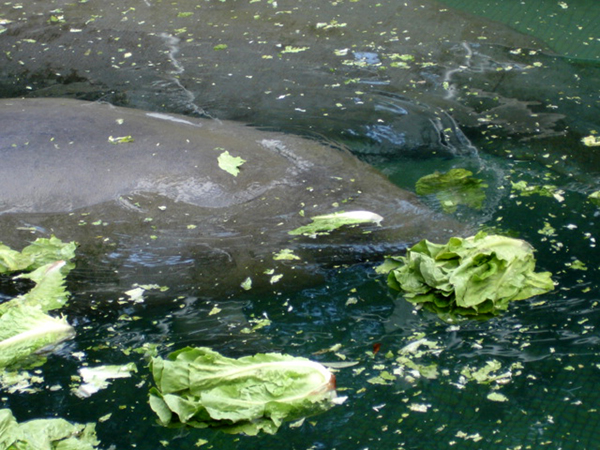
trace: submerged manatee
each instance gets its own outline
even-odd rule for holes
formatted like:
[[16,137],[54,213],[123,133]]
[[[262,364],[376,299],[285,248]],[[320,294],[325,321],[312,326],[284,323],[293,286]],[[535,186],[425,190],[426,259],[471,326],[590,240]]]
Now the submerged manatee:
[[[206,294],[239,292],[241,283],[250,277],[254,287],[277,282],[276,287],[294,285],[313,278],[323,264],[350,263],[400,250],[422,238],[437,240],[462,232],[456,222],[440,217],[422,205],[414,195],[395,186],[374,169],[343,150],[285,134],[262,131],[233,122],[189,118],[66,99],[13,99],[0,101],[0,154],[3,162],[0,168],[0,235],[4,242],[18,249],[36,236],[54,234],[64,240],[76,240],[81,244],[79,266],[101,272],[104,282],[127,289],[134,283],[163,283],[174,287],[184,282]],[[310,222],[310,217],[340,211],[368,210],[383,217],[382,224],[345,228],[314,238],[288,233]],[[218,158],[225,151],[244,160],[237,177],[219,167]],[[278,252],[291,249],[294,259],[277,259]]]
[[487,104],[467,107],[449,96],[449,89],[468,93],[470,83],[454,83],[453,74],[465,72],[486,84],[488,73],[471,67],[471,52],[464,53],[463,43],[487,42],[509,48],[541,48],[540,43],[507,27],[447,7],[432,0],[387,0],[376,2],[327,2],[316,0],[280,0],[276,2],[222,2],[179,0],[176,4],[145,0],[130,0],[124,3],[86,2],[69,3],[62,0],[30,1],[18,8],[0,7],[4,23],[0,25],[0,96],[73,96],[86,99],[108,98],[113,102],[142,109],[203,114],[306,134],[311,132],[338,140],[345,139],[363,144],[360,150],[365,153],[404,154],[469,154],[474,151],[453,117],[456,110],[487,118]]

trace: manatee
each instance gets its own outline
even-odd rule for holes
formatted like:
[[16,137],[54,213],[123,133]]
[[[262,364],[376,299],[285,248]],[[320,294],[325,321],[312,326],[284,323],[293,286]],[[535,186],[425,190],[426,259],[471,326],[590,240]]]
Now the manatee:
[[[497,70],[492,57],[488,68],[473,63],[473,53],[488,55],[481,42],[509,49],[546,49],[543,43],[495,22],[462,13],[434,1],[418,0],[343,3],[308,0],[280,0],[276,2],[202,2],[182,0],[175,4],[149,0],[133,0],[108,6],[101,2],[66,3],[61,0],[43,2],[29,2],[18,9],[6,7],[0,43],[0,96],[71,96],[88,99],[108,98],[113,103],[144,109],[203,115],[302,133],[310,133],[365,143],[356,150],[394,154],[472,154],[473,148],[454,116],[471,117],[469,124],[484,116],[494,122],[494,103],[465,104],[460,94],[470,101],[470,82],[456,79],[458,75],[476,79],[493,96]],[[537,134],[530,110],[526,109],[529,135]],[[526,106],[509,96],[519,110]]]
[[[204,295],[225,295],[242,291],[241,283],[250,279],[253,289],[272,285],[277,289],[318,281],[322,267],[374,260],[389,252],[399,252],[420,239],[441,240],[465,232],[465,226],[437,214],[423,205],[415,195],[397,187],[380,173],[345,150],[287,134],[259,130],[236,122],[200,119],[117,107],[108,104],[65,99],[7,99],[0,101],[0,154],[3,162],[0,168],[0,235],[5,243],[19,249],[37,236],[55,235],[64,240],[75,240],[80,243],[78,267],[84,276],[87,270],[95,274],[95,291],[102,292],[102,283],[125,290],[135,283],[195,286]],[[345,226],[326,235],[313,236],[289,233],[311,222],[311,217],[343,211],[367,211],[383,218],[380,222],[351,227]],[[225,152],[245,160],[236,176],[220,167],[217,159]]]

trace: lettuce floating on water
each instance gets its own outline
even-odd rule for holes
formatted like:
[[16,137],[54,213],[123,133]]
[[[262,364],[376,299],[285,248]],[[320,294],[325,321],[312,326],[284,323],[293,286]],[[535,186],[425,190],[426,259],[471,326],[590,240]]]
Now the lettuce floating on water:
[[9,409],[0,409],[0,450],[93,450],[98,448],[99,442],[96,436],[95,424],[91,423],[85,424],[71,423],[61,418],[43,419],[36,419],[21,423],[18,423]]
[[74,257],[76,243],[64,243],[53,236],[49,239],[40,238],[19,252],[15,251],[0,243],[0,273],[30,270],[15,277],[29,279],[36,284],[29,292],[0,304],[0,368],[12,366],[16,363],[31,362],[29,357],[58,344],[74,335],[74,331],[64,318],[55,318],[45,313],[63,307],[69,297],[64,284],[66,275],[73,265],[67,261]]
[[80,398],[87,398],[101,390],[107,388],[110,384],[110,380],[120,378],[127,378],[131,377],[132,373],[137,372],[137,368],[134,362],[123,365],[107,365],[95,367],[85,367],[78,369],[83,382],[80,386],[72,391]]
[[468,316],[489,317],[506,310],[510,302],[524,299],[551,291],[554,285],[549,272],[535,273],[535,260],[532,247],[525,241],[481,232],[475,236],[464,239],[455,237],[450,239],[447,244],[437,244],[424,240],[409,249],[406,255],[390,257],[377,269],[379,273],[388,273],[388,285],[392,288],[403,291],[406,299],[411,302],[420,304],[449,320],[459,315]]
[[[49,239],[43,238],[39,238],[19,252],[1,243],[0,244],[0,273],[8,273],[18,271],[31,271],[43,266],[60,260],[68,262],[75,257],[76,242],[65,243],[53,236]],[[62,272],[66,272],[72,268],[72,264],[68,264]]]
[[150,406],[158,415],[160,423],[166,426],[180,426],[185,425],[198,428],[213,427],[229,433],[244,433],[248,435],[255,435],[262,431],[273,435],[284,422],[324,412],[340,401],[335,394],[335,376],[322,365],[304,358],[274,353],[260,354],[235,359],[227,358],[208,348],[192,348],[188,347],[170,354],[167,359],[153,358],[150,365],[156,386],[150,390]]
[[458,206],[462,204],[474,209],[481,209],[486,196],[484,189],[488,187],[482,180],[471,177],[472,172],[465,169],[460,168],[456,169],[452,169],[446,173],[441,173],[437,171],[433,174],[425,176],[419,179],[416,184],[416,193],[419,195],[428,195],[435,194],[445,213],[451,213],[455,212]]
[[384,217],[369,211],[350,211],[346,212],[338,212],[330,214],[316,216],[312,217],[312,223],[302,226],[288,232],[291,235],[304,235],[314,237],[318,235],[325,235],[343,226],[354,226],[367,223],[375,223],[379,226]]
[[0,369],[10,366],[34,354],[57,345],[61,342],[74,336],[74,329],[68,324],[64,318],[54,318],[34,307],[28,306],[21,306],[9,310],[0,317]]

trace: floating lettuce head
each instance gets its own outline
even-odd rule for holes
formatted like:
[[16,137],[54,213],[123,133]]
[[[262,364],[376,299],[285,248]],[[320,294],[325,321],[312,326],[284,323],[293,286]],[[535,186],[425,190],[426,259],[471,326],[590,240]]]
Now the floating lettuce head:
[[151,368],[156,386],[150,390],[150,406],[157,413],[160,423],[166,426],[189,426],[199,428],[213,427],[228,433],[244,433],[248,435],[255,435],[262,431],[273,435],[283,422],[302,418],[326,411],[341,400],[335,394],[335,377],[327,368],[308,359],[275,353],[261,354],[234,359],[225,357],[207,348],[188,348],[170,354],[167,359],[152,358]]
[[420,304],[449,321],[456,319],[458,315],[486,318],[496,315],[506,310],[510,302],[524,299],[551,291],[554,285],[549,272],[535,272],[535,260],[532,247],[525,241],[497,235],[488,235],[482,232],[475,236],[464,239],[455,237],[445,244],[436,244],[423,240],[408,250],[406,255],[390,257],[377,269],[379,273],[388,273],[388,286],[403,292],[406,299],[414,304]]

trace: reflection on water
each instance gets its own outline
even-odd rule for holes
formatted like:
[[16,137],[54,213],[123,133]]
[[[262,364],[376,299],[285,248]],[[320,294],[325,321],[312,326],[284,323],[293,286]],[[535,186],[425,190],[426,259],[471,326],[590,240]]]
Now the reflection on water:
[[[129,303],[121,285],[97,293],[81,266],[70,281],[73,299],[65,312],[79,333],[34,372],[44,378],[33,386],[35,393],[2,392],[2,401],[20,420],[57,415],[78,422],[95,421],[105,449],[191,448],[205,441],[202,448],[386,449],[515,449],[520,448],[587,449],[600,448],[598,376],[600,310],[598,240],[600,209],[586,199],[599,186],[599,151],[580,145],[580,136],[599,130],[598,115],[597,66],[536,52],[534,56],[472,38],[472,43],[425,42],[410,54],[444,65],[444,76],[425,65],[408,73],[393,52],[360,40],[360,48],[345,60],[359,61],[335,80],[329,75],[343,71],[332,62],[333,51],[351,48],[353,36],[346,42],[341,29],[328,29],[328,35],[282,35],[289,41],[255,50],[237,19],[249,11],[269,20],[259,45],[273,44],[279,32],[307,14],[331,25],[335,17],[331,8],[350,8],[355,2],[328,2],[303,12],[280,10],[274,2],[184,2],[173,8],[170,27],[155,29],[158,1],[106,6],[94,21],[87,14],[98,2],[59,5],[66,18],[90,27],[53,39],[71,45],[77,59],[99,42],[121,49],[122,60],[97,53],[58,93],[65,96],[70,85],[81,97],[83,91],[140,107],[245,119],[267,126],[312,127],[329,138],[343,138],[399,185],[411,190],[420,176],[457,167],[468,168],[488,183],[487,201],[481,211],[458,209],[458,217],[527,240],[537,249],[538,270],[551,270],[558,285],[554,292],[514,304],[506,315],[484,322],[442,323],[427,312],[416,311],[375,276],[370,265],[337,268],[326,272],[323,285],[296,291],[272,291],[255,296],[251,291],[229,299],[207,298],[199,285],[181,285],[164,292],[149,289],[144,303]],[[284,426],[277,435],[252,438],[225,435],[203,430],[178,430],[159,428],[146,401],[151,381],[143,355],[132,350],[150,343],[158,344],[162,354],[187,345],[209,346],[230,356],[276,350],[327,362],[354,361],[358,363],[335,374],[342,393],[349,401],[294,428]],[[388,159],[373,154],[373,136],[399,146],[396,119],[388,135],[387,118],[418,117],[411,125],[438,120],[446,128],[458,121],[479,151],[479,156]],[[115,380],[110,387],[85,400],[70,393],[78,369],[84,365],[123,364],[133,361],[138,365],[138,373],[130,379]],[[69,76],[34,58],[23,63],[36,78],[22,72],[1,92],[21,95],[37,88],[46,96]],[[243,61],[255,54],[289,72],[289,78],[274,79],[260,69],[244,71]],[[35,36],[6,24],[0,43],[18,54]],[[198,25],[211,39],[199,41],[183,12],[199,14],[210,9],[218,21]],[[380,35],[393,35],[391,46],[409,42],[391,21],[373,25]],[[281,53],[287,47],[316,47],[316,54],[297,67],[290,53]],[[22,8],[6,2],[0,8],[0,19],[17,20]],[[548,195],[523,193],[512,186],[519,181],[546,189]],[[120,41],[91,27],[105,22],[122,31]],[[230,58],[214,59],[217,44],[228,44]],[[340,135],[326,133],[346,120],[353,125]],[[383,102],[406,92],[413,94],[404,110],[405,101]],[[535,62],[548,69],[539,77],[529,75]],[[344,80],[364,77],[361,81],[342,93]],[[418,352],[402,353],[407,345],[423,340]],[[427,29],[439,34],[444,25],[430,20]],[[162,51],[126,57],[128,50],[145,51],[154,48]],[[239,35],[221,32],[230,23],[239,26]],[[335,106],[353,97],[356,108]],[[450,105],[455,108],[451,119],[441,114]],[[211,51],[207,66],[201,56],[208,46]],[[339,80],[339,90],[320,88]],[[444,81],[453,83],[458,91],[444,90]],[[300,84],[308,73],[315,86]],[[13,64],[6,64],[4,75],[12,76]],[[431,135],[420,133],[421,142],[432,142]],[[428,54],[432,47],[454,51]],[[448,142],[460,144],[460,136],[454,133]],[[13,293],[1,279],[3,295]],[[115,274],[105,271],[102,286]],[[381,69],[382,60],[399,63]],[[579,2],[566,2],[569,9],[581,7]],[[201,72],[187,73],[187,67],[201,67]],[[349,17],[367,27],[364,17]],[[378,93],[372,86],[395,88]],[[426,200],[434,208],[440,208],[433,197]],[[243,40],[245,47],[235,48],[235,39]],[[187,28],[175,38],[174,27]],[[111,64],[122,69],[106,73]],[[267,102],[264,95],[281,99]],[[374,343],[382,344],[374,356]],[[230,81],[245,75],[247,81]],[[48,77],[39,75],[48,66]]]

